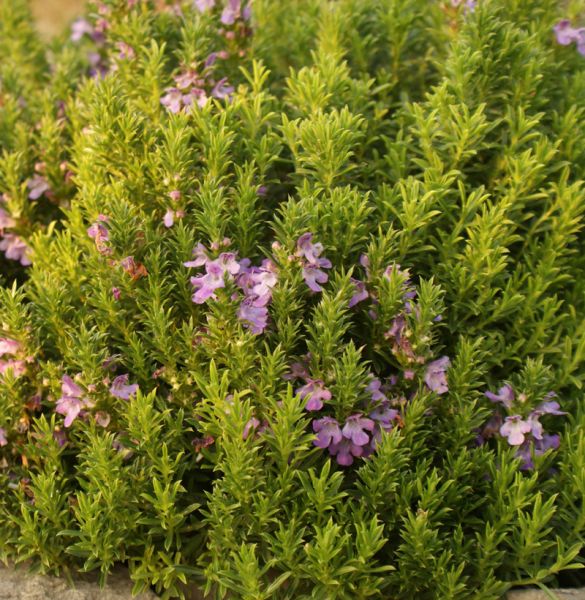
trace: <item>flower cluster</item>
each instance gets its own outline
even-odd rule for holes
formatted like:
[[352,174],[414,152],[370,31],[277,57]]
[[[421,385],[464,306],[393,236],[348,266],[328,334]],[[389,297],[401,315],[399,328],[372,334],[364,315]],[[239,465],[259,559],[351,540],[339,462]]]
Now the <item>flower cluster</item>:
[[[233,282],[243,293],[243,298],[237,293],[232,294],[232,300],[240,300],[240,305],[238,311],[238,317],[253,334],[260,334],[265,330],[268,324],[268,306],[272,298],[272,291],[277,282],[277,266],[269,259],[264,259],[259,267],[252,266],[250,259],[244,258],[238,261],[236,252],[221,252],[217,258],[213,259],[209,256],[209,252],[203,244],[199,243],[193,251],[193,260],[183,263],[187,267],[205,267],[205,274],[190,279],[195,290],[192,299],[195,304],[203,304],[209,299],[217,299],[216,290],[226,287],[226,282]],[[226,247],[230,245],[230,240],[226,238],[219,244],[213,244],[210,250],[218,250],[220,245]]]
[[[203,304],[210,299],[217,300],[216,291],[226,287],[227,281],[232,283],[243,292],[243,299],[239,293],[232,294],[232,300],[240,302],[237,314],[240,321],[254,334],[261,334],[268,326],[268,306],[272,299],[272,291],[278,280],[278,269],[276,263],[268,258],[263,260],[259,266],[253,266],[248,258],[238,259],[237,254],[233,252],[221,252],[216,258],[212,258],[208,249],[200,242],[193,251],[193,260],[183,263],[187,268],[205,268],[205,273],[191,278],[191,283],[195,291],[192,297],[194,303]],[[305,233],[297,240],[297,252],[291,258],[300,262],[305,282],[312,291],[319,292],[323,289],[320,285],[328,281],[328,276],[322,269],[331,267],[330,261],[319,257],[323,250],[322,244],[312,242],[312,233]],[[212,244],[210,250],[216,251],[231,244],[230,240],[226,237],[222,242]]]
[[[404,379],[411,380],[415,377],[414,365],[425,365],[427,359],[423,356],[416,353],[411,343],[412,332],[408,323],[408,315],[419,315],[420,311],[415,303],[416,291],[411,281],[411,276],[408,269],[402,269],[399,264],[395,263],[386,267],[382,275],[384,279],[389,280],[397,278],[401,281],[403,308],[393,319],[390,327],[384,334],[385,339],[392,343],[391,352],[405,368],[403,373]],[[355,291],[349,302],[350,309],[364,301],[370,299],[372,306],[367,313],[374,320],[378,319],[377,306],[379,302],[371,285],[370,261],[367,255],[361,255],[359,264],[364,268],[366,275],[366,280],[351,278]],[[450,365],[450,357],[444,356],[426,364],[424,379],[425,383],[429,389],[440,395],[448,392],[448,386],[446,373]],[[437,315],[433,320],[437,322],[441,321],[441,316]]]
[[571,45],[572,43],[576,43],[577,50],[581,55],[585,56],[585,28],[576,28],[572,27],[571,22],[567,19],[563,19],[556,24],[553,29],[558,44],[565,46]]
[[331,417],[324,417],[313,421],[313,430],[317,435],[314,444],[318,447],[328,450],[331,456],[335,457],[338,463],[343,466],[350,466],[356,458],[369,456],[375,451],[377,443],[383,432],[388,432],[401,421],[399,411],[391,406],[391,402],[382,391],[382,384],[378,378],[372,377],[367,389],[371,396],[367,409],[367,416],[362,412],[354,413],[346,418],[343,426],[335,419]]
[[205,61],[203,70],[199,72],[193,67],[187,68],[175,77],[175,86],[166,88],[165,94],[160,101],[171,113],[192,110],[195,106],[202,107],[208,102],[210,97],[217,99],[229,99],[234,91],[234,87],[228,84],[227,78],[214,79],[212,67],[222,55],[213,52]]
[[534,468],[533,457],[541,455],[550,449],[558,449],[560,442],[559,434],[546,434],[540,419],[547,415],[561,416],[568,414],[561,410],[558,402],[554,399],[557,395],[553,392],[549,392],[542,401],[533,409],[526,408],[527,398],[523,392],[517,395],[511,385],[506,383],[495,393],[488,391],[484,395],[492,402],[497,404],[504,408],[507,415],[503,416],[500,410],[495,413],[480,431],[477,440],[479,444],[483,444],[489,439],[495,436],[505,438],[510,446],[517,448],[516,456],[522,460],[521,468],[525,470]]
[[[68,429],[77,417],[85,417],[90,409],[94,408],[95,404],[88,396],[91,392],[95,392],[96,386],[91,385],[85,390],[73,380],[70,376],[66,374],[62,376],[61,385],[61,397],[56,400],[55,412],[65,416],[64,425]],[[109,388],[109,392],[113,397],[121,399],[128,400],[137,393],[139,388],[137,384],[128,384],[129,377],[127,373],[116,377]],[[110,415],[104,411],[97,411],[94,416],[96,422],[103,427],[107,427],[110,421]],[[109,380],[107,377],[103,382],[109,384]]]
[[[356,458],[369,456],[375,451],[376,445],[382,433],[390,431],[394,425],[400,422],[400,412],[393,405],[399,405],[403,399],[391,402],[385,394],[387,387],[376,377],[372,376],[366,390],[371,397],[364,410],[348,416],[342,424],[336,419],[330,416],[323,416],[312,421],[313,431],[317,434],[314,443],[317,447],[328,450],[331,456],[335,457],[339,465],[350,466]],[[312,412],[321,411],[332,398],[332,394],[321,379],[312,378],[304,361],[291,364],[291,371],[283,377],[289,380],[301,379],[305,384],[295,390],[301,399],[306,399],[305,410]],[[310,360],[310,355],[306,355],[306,361]]]

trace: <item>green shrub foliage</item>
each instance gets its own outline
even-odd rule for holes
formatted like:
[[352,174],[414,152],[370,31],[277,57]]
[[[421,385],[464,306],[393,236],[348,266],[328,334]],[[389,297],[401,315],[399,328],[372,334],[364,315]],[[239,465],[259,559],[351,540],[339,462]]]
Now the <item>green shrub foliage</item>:
[[585,555],[585,415],[582,399],[585,380],[585,132],[585,4],[576,0],[286,0],[197,0],[179,3],[113,0],[96,5],[48,48],[37,38],[22,0],[0,0],[0,248],[3,252],[0,297],[0,559],[26,562],[41,572],[97,571],[103,583],[116,563],[127,564],[137,592],[152,586],[163,598],[182,597],[187,583],[200,584],[213,599],[497,599],[513,586],[579,584]]

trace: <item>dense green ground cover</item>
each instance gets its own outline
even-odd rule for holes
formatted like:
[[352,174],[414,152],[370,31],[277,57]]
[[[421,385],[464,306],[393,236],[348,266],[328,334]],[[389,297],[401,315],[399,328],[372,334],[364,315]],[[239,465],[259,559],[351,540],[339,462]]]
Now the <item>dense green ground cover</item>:
[[88,16],[46,50],[34,33],[21,0],[0,0],[0,248],[4,253],[0,294],[0,558],[30,561],[43,572],[98,569],[104,578],[116,562],[128,563],[137,590],[153,585],[165,598],[178,596],[185,581],[200,582],[214,598],[274,599],[497,599],[513,585],[579,583],[585,556],[585,413],[582,400],[585,377],[585,128],[585,7],[582,1],[532,0],[431,1],[427,0],[255,0],[251,6],[233,0],[154,5],[140,0],[113,0],[92,7]]

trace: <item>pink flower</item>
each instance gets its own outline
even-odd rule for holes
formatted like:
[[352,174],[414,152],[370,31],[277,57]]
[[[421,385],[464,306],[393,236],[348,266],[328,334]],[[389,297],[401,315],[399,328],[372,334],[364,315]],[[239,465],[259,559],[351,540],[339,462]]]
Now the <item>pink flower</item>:
[[19,236],[10,233],[6,233],[0,243],[0,250],[4,251],[6,258],[13,260],[19,261],[21,265],[26,266],[31,265],[32,263],[29,257],[30,248],[27,245]]
[[5,446],[6,446],[8,442],[6,436],[6,431],[1,426],[0,428],[0,447]]
[[26,369],[26,363],[22,360],[9,360],[5,361],[0,361],[0,375],[4,375],[8,372],[11,372],[14,378],[19,378],[25,373]]
[[127,43],[122,41],[117,41],[116,46],[119,51],[119,57],[121,60],[132,59],[135,57],[135,52],[133,48]]
[[109,424],[111,419],[110,414],[104,411],[98,411],[95,415],[95,420],[98,425],[104,428],[106,428]]
[[21,349],[21,344],[17,341],[7,338],[0,338],[0,356],[3,356],[5,354],[16,355]]
[[210,10],[214,8],[216,0],[194,0],[194,4],[197,9],[201,12],[205,12]]
[[36,174],[27,182],[27,186],[29,189],[29,193],[28,195],[29,199],[35,200],[41,197],[45,193],[50,190],[49,184],[45,177]]
[[0,208],[0,231],[6,228],[10,228],[15,226],[16,222],[4,209]]
[[183,101],[183,93],[179,89],[175,88],[167,88],[165,95],[160,98],[160,103],[167,108],[170,112],[175,114],[180,112],[182,107]]
[[75,42],[80,41],[84,35],[92,36],[94,31],[92,26],[86,19],[82,18],[77,18],[71,26],[71,32],[70,39]]
[[64,426],[67,428],[71,426],[72,422],[79,416],[81,410],[89,406],[89,402],[84,397],[84,393],[80,386],[75,383],[72,378],[67,375],[63,375],[61,389],[62,395],[57,401],[55,411],[65,416]]

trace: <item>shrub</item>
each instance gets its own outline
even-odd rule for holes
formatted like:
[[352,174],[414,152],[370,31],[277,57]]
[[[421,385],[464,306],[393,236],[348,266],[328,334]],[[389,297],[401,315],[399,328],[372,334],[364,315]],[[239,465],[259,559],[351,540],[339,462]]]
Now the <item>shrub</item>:
[[115,563],[127,563],[137,591],[152,585],[164,597],[182,596],[185,582],[198,582],[216,598],[499,598],[510,586],[579,583],[585,528],[585,418],[580,401],[585,374],[585,270],[583,238],[585,136],[579,127],[585,110],[585,42],[577,24],[582,1],[561,8],[551,0],[480,0],[466,3],[419,0],[254,0],[254,6],[210,0],[171,5],[119,0],[101,3],[44,53],[20,0],[0,0],[0,184],[4,202],[0,215],[6,268],[0,295],[0,558],[24,561],[45,572],[99,570],[103,582]]

